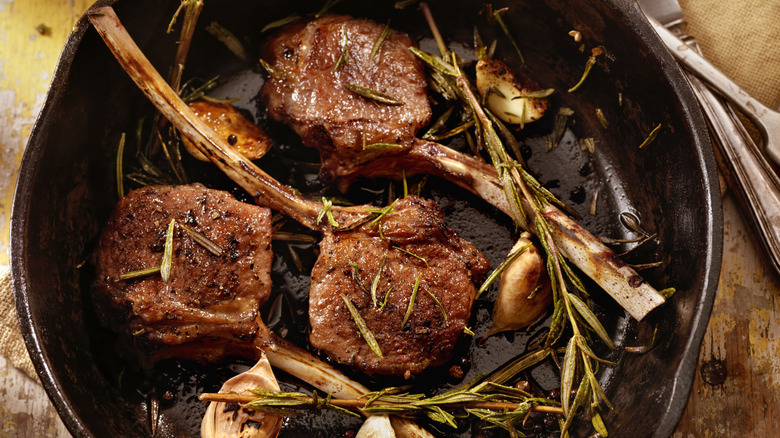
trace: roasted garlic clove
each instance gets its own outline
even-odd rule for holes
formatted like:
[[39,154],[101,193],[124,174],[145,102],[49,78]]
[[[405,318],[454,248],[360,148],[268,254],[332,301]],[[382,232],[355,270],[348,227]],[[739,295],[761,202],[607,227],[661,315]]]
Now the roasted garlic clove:
[[538,85],[528,78],[515,76],[502,61],[484,57],[476,64],[476,83],[478,91],[486,101],[486,105],[495,116],[506,123],[523,125],[537,120],[542,117],[549,105],[546,97],[551,91],[539,90]]
[[[235,405],[218,402],[210,402],[201,425],[201,438],[261,438],[276,437],[280,430],[282,422],[282,416],[257,412]],[[248,390],[257,388],[276,391],[281,390],[264,353],[260,360],[249,370],[235,376],[224,383],[220,391],[222,393],[249,393]]]
[[414,422],[397,416],[391,416],[390,419],[396,438],[435,438],[432,434]]
[[498,296],[495,303],[492,315],[493,325],[485,337],[486,338],[498,332],[519,330],[532,324],[545,315],[552,299],[550,282],[542,259],[536,247],[531,244],[529,233],[524,231],[510,252],[510,254],[525,246],[530,244],[503,272],[500,279],[500,286]]
[[378,415],[376,416],[371,416],[367,417],[360,429],[357,433],[355,438],[396,438],[396,435],[391,424],[390,418],[385,415]]
[[[194,101],[187,106],[203,121],[247,159],[254,160],[261,158],[272,146],[272,141],[262,129],[250,121],[239,111],[231,105],[223,103],[214,103],[203,101]],[[182,140],[185,147],[192,156],[202,161],[210,160],[192,144],[190,140],[183,136]]]

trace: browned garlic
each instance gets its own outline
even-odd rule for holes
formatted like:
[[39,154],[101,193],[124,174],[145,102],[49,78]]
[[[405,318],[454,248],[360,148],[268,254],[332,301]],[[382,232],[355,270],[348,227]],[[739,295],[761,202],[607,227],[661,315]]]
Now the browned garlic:
[[503,272],[501,276],[499,292],[492,312],[493,325],[485,337],[486,338],[498,332],[519,330],[528,326],[539,320],[546,312],[552,300],[550,282],[542,259],[537,249],[531,243],[529,233],[524,232],[510,251],[510,255],[525,246],[530,244]]
[[502,61],[484,57],[476,64],[476,85],[480,94],[487,99],[486,105],[494,115],[506,123],[523,125],[535,121],[542,117],[549,105],[546,97],[536,97],[547,94],[543,91],[539,91],[537,86],[529,79],[516,77]]
[[[282,422],[282,416],[256,412],[236,406],[231,410],[226,403],[216,402],[210,402],[201,425],[201,438],[263,438],[276,437],[280,430]],[[248,390],[257,388],[278,391],[280,388],[264,353],[260,360],[249,370],[233,377],[225,382],[219,392],[223,393],[248,393]]]

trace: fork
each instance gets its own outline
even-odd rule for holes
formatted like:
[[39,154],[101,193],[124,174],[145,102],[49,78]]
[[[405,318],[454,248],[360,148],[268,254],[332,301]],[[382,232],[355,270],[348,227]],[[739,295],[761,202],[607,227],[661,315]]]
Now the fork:
[[[770,164],[731,109],[700,80],[689,73],[688,78],[705,114],[716,144],[723,157],[720,167],[743,208],[743,212],[753,228],[757,238],[776,271],[780,273],[780,180]],[[640,5],[654,28],[675,57],[696,75],[708,75],[705,79],[717,90],[753,119],[761,133],[768,155],[777,161],[780,137],[780,115],[754,99],[706,61],[696,52],[697,46],[693,38],[685,35],[682,28],[685,21],[683,12],[676,0],[639,0]]]

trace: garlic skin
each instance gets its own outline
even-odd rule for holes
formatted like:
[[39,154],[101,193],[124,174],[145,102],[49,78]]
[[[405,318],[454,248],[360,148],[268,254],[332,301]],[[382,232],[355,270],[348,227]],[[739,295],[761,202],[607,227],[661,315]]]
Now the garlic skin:
[[[282,421],[282,416],[250,411],[243,409],[225,411],[226,403],[210,402],[201,425],[201,438],[261,438],[276,437],[281,429]],[[240,393],[257,388],[279,391],[280,388],[265,354],[260,359],[251,369],[233,377],[225,382],[220,390],[221,393],[233,392]]]
[[547,98],[537,98],[519,97],[530,93],[539,91],[539,87],[529,78],[518,78],[511,72],[506,64],[499,60],[483,57],[476,64],[476,86],[483,99],[488,93],[486,105],[495,116],[506,123],[524,125],[540,119],[549,106]]
[[[500,279],[500,288],[492,313],[493,325],[484,338],[503,331],[512,331],[522,329],[536,322],[545,314],[552,301],[551,286],[543,261],[536,247],[531,245],[512,262],[503,272]],[[524,232],[510,251],[510,254],[531,242],[529,233]],[[536,291],[531,299],[527,298]]]
[[368,416],[359,430],[354,438],[397,438],[391,423],[390,418],[386,415],[378,415],[376,416]]

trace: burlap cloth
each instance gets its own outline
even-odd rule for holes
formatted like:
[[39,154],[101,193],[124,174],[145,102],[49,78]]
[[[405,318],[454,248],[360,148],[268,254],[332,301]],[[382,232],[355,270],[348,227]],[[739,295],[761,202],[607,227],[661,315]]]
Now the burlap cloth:
[[[780,103],[780,0],[679,0],[688,18],[688,30],[699,42],[705,56],[725,73],[736,81],[747,91],[759,100],[773,108]],[[34,368],[26,351],[17,320],[13,297],[10,273],[6,267],[0,266],[0,354],[32,378],[37,380]]]

